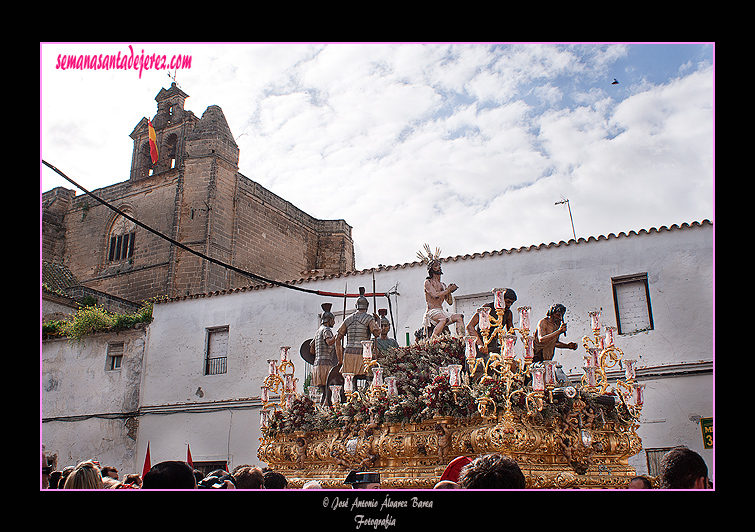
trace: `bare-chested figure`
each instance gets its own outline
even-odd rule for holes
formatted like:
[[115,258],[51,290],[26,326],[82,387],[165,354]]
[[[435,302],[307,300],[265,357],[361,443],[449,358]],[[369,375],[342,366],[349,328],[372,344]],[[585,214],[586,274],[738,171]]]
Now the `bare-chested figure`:
[[538,324],[534,341],[534,355],[533,362],[553,359],[556,348],[562,348],[576,350],[578,346],[575,342],[568,343],[563,343],[559,341],[560,335],[566,333],[567,326],[563,321],[563,317],[566,311],[566,307],[561,304],[554,304],[548,311],[546,317],[540,320]]
[[435,326],[433,330],[432,337],[440,336],[444,328],[452,323],[456,323],[456,331],[459,336],[464,334],[463,314],[451,314],[443,310],[442,305],[443,301],[453,292],[458,289],[458,286],[452,283],[447,287],[440,279],[442,272],[440,260],[431,260],[428,265],[428,276],[424,284],[424,288],[427,305],[427,309],[425,313],[425,319]]

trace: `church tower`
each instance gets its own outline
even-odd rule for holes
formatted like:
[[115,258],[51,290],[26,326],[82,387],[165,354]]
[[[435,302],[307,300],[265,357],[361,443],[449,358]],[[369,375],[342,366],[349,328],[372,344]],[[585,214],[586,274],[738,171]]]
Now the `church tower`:
[[157,112],[151,121],[156,133],[159,157],[157,162],[153,164],[151,159],[149,143],[148,120],[143,118],[130,135],[134,142],[130,177],[130,181],[138,181],[180,166],[184,155],[184,139],[193,128],[198,119],[191,111],[184,110],[185,101],[189,96],[185,93],[173,82],[169,89],[161,89],[155,99],[157,103]]

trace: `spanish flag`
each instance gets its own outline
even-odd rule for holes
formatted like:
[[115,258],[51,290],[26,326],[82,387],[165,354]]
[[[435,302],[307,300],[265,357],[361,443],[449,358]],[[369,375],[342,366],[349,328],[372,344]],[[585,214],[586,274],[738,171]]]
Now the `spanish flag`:
[[150,151],[152,163],[155,164],[158,159],[158,151],[156,139],[156,134],[153,126],[150,119],[148,120],[149,140]]

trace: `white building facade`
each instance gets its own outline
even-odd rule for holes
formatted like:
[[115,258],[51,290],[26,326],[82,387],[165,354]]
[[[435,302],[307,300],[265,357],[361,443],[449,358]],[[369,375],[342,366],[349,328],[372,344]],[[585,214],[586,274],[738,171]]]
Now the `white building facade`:
[[[654,474],[655,461],[669,448],[683,444],[703,455],[713,479],[713,449],[704,446],[701,426],[713,418],[714,330],[714,233],[711,221],[652,230],[442,259],[443,282],[458,284],[451,310],[465,314],[465,324],[480,305],[492,300],[492,288],[513,287],[519,300],[511,307],[530,306],[533,327],[554,303],[566,305],[567,341],[580,344],[578,351],[556,349],[556,358],[569,378],[581,379],[583,362],[582,336],[591,335],[589,311],[600,310],[603,324],[619,327],[616,343],[628,359],[637,359],[637,380],[645,385],[645,403],[638,433],[643,441],[643,451],[629,461],[639,474]],[[300,393],[309,367],[299,355],[299,346],[317,331],[321,303],[332,302],[337,327],[343,318],[344,298],[311,293],[356,294],[361,287],[387,295],[377,297],[377,308],[387,308],[400,346],[414,340],[414,332],[421,327],[425,307],[423,284],[428,272],[423,264],[416,262],[296,282],[290,284],[306,291],[274,286],[199,294],[156,303],[152,322],[147,329],[138,392],[138,429],[134,453],[119,453],[134,463],[117,464],[124,470],[140,472],[149,443],[152,464],[165,460],[185,460],[189,447],[194,463],[226,465],[230,469],[243,464],[263,465],[256,456],[260,435],[260,387],[267,373],[267,359],[278,358],[280,346],[290,346]],[[42,439],[50,452],[64,447],[67,442]],[[52,357],[45,353],[42,373],[46,373]],[[354,311],[355,298],[346,301],[347,314]]]

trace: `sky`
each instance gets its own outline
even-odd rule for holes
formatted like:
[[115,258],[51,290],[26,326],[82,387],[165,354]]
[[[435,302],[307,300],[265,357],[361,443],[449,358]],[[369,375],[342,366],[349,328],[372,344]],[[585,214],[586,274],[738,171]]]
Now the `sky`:
[[[715,91],[715,47],[713,43],[290,43],[40,43],[40,157],[91,192],[129,179],[133,142],[129,135],[142,118],[156,114],[155,96],[174,80],[189,97],[184,107],[200,117],[209,105],[220,105],[240,149],[239,172],[318,219],[343,219],[352,226],[357,270],[413,262],[426,243],[445,257],[509,249],[598,236],[714,219]],[[123,56],[191,56],[190,66],[179,69],[58,69],[64,56],[119,54]],[[40,194],[58,186],[76,188],[40,162]]]

